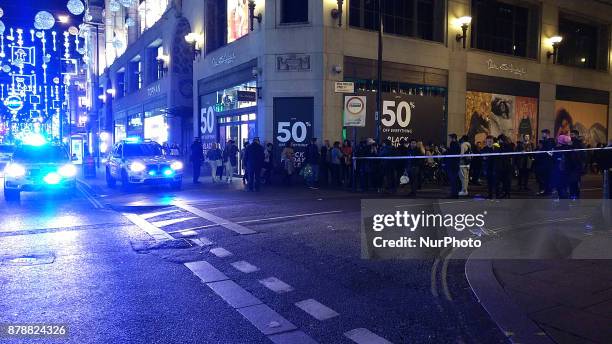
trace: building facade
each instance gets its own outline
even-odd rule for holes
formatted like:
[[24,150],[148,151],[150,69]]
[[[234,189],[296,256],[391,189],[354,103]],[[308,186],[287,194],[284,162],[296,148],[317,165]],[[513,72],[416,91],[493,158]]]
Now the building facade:
[[180,1],[160,0],[146,0],[133,3],[127,8],[114,1],[107,1],[105,15],[105,48],[104,57],[107,66],[100,79],[100,112],[103,119],[102,131],[116,142],[128,137],[137,137],[141,139],[150,139],[161,144],[176,145],[185,150],[193,138],[192,79],[192,50],[184,38],[191,30],[189,22],[183,15]]
[[[610,21],[612,6],[604,1],[547,0],[543,1],[438,0],[400,0],[384,2],[383,13],[383,61],[381,103],[377,104],[378,9],[376,1],[354,0],[256,0],[252,11],[247,0],[183,0],[183,11],[193,30],[190,41],[198,52],[193,64],[193,131],[200,134],[206,143],[223,142],[231,138],[240,142],[258,136],[281,147],[290,140],[302,148],[311,137],[333,140],[372,137],[388,138],[396,142],[407,137],[443,144],[448,133],[468,134],[477,141],[488,135],[505,134],[515,140],[524,139],[535,140],[540,130],[546,128],[557,134],[575,128],[593,145],[607,141],[612,123],[609,108],[612,79],[610,68]],[[345,102],[356,101],[366,112],[365,127],[344,127]],[[354,90],[337,91],[336,82],[353,82]],[[382,112],[377,120],[377,108]]]

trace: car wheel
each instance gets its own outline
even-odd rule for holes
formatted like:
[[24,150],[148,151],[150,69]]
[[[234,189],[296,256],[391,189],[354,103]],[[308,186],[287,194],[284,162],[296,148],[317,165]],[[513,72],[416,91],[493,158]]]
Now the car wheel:
[[121,175],[122,188],[127,191],[129,191],[131,188],[131,183],[129,182],[129,178],[127,172],[124,170],[122,170]]
[[181,190],[182,186],[182,179],[179,179],[181,180],[171,182],[170,185],[171,189],[176,190]]
[[6,189],[5,187],[4,192],[4,196],[6,201],[9,202],[19,202],[20,200],[20,191],[18,190],[10,189]]
[[112,176],[109,169],[107,167],[106,169],[106,181],[107,187],[111,188],[115,188],[116,186],[116,181]]

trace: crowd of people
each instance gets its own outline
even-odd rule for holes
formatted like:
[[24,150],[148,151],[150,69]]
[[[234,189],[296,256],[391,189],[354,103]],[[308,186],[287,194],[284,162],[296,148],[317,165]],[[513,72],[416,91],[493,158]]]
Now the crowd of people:
[[[389,139],[378,143],[373,138],[363,139],[355,145],[349,140],[342,142],[325,140],[320,146],[314,137],[305,148],[299,162],[292,143],[288,142],[280,153],[280,164],[275,162],[272,143],[261,144],[259,137],[244,143],[241,150],[233,140],[228,141],[222,150],[220,144],[214,144],[204,153],[201,141],[197,137],[191,148],[191,159],[194,168],[193,182],[198,184],[202,163],[209,162],[213,183],[224,182],[231,183],[241,161],[243,180],[249,191],[259,191],[262,184],[272,184],[273,175],[280,174],[283,184],[290,185],[299,177],[309,187],[353,188],[364,192],[395,193],[401,188],[407,189],[407,196],[415,196],[425,183],[449,187],[449,197],[454,198],[469,196],[472,186],[486,186],[485,193],[488,198],[510,198],[513,191],[532,191],[541,196],[548,196],[554,193],[560,198],[580,198],[582,177],[588,173],[596,173],[612,167],[612,150],[585,150],[592,147],[585,144],[577,131],[573,130],[567,135],[552,137],[549,130],[543,129],[536,145],[528,135],[516,142],[504,135],[488,136],[482,141],[475,142],[466,136],[448,135],[448,145],[425,144],[417,139],[403,140],[396,147]],[[530,190],[530,181],[535,178],[538,190]]]

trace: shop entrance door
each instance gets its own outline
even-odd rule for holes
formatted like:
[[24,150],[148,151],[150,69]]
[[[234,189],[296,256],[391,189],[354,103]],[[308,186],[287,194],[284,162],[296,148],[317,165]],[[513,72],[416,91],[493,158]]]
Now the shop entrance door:
[[[255,114],[246,114],[242,115],[234,116],[230,118],[237,121],[231,121],[221,119],[219,126],[219,132],[220,142],[223,148],[227,145],[227,141],[231,139],[235,141],[239,151],[242,152],[246,142],[251,142],[256,135],[256,131]],[[241,175],[243,172],[242,156],[238,155],[238,164],[237,169],[233,174]]]

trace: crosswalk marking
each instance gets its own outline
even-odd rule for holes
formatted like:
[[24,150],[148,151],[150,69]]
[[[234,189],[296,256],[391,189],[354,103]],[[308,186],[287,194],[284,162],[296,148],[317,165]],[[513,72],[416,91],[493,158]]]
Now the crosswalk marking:
[[193,262],[189,262],[184,264],[190,270],[205,283],[215,282],[229,279],[228,277],[209,263],[205,261],[197,261]]
[[258,267],[253,265],[248,262],[244,261],[238,261],[230,264],[231,265],[236,269],[244,273],[250,273],[254,272],[259,271]]
[[227,281],[222,281],[210,283],[207,283],[207,286],[211,289],[231,306],[234,308],[241,308],[261,304],[263,303],[260,300],[231,280],[225,280]]
[[278,344],[315,344],[319,343],[301,331],[296,331],[298,330],[274,335],[271,335],[268,337],[273,343]]
[[174,238],[169,234],[145,220],[138,215],[129,213],[124,213],[123,215],[130,220],[130,221],[150,235],[156,240],[160,241],[169,240],[174,240]]
[[357,328],[352,330],[351,330],[344,333],[344,336],[348,338],[354,342],[358,344],[392,344],[391,342],[379,336],[365,328]]
[[296,326],[273,310],[268,306],[263,304],[237,309],[243,316],[265,335],[270,335],[289,331],[298,329]]
[[233,255],[233,253],[227,250],[222,247],[217,247],[210,250],[211,253],[220,258],[228,257]]
[[259,280],[259,282],[267,288],[275,292],[276,293],[285,293],[293,291],[294,289],[292,286],[275,277],[270,277],[265,279]]
[[200,246],[200,247],[213,245],[214,243],[207,238],[205,237],[200,237],[198,238],[188,239],[192,242],[198,246]]
[[309,299],[294,303],[296,306],[312,316],[319,321],[323,321],[341,315],[329,307],[328,307],[313,299]]
[[163,211],[149,213],[141,214],[140,217],[144,219],[148,219],[159,216],[173,213],[178,212],[181,210],[179,209],[173,209],[169,210]]
[[151,224],[157,227],[164,227],[183,222],[188,221],[194,219],[196,219],[196,217],[183,217],[185,218],[180,218],[165,220],[154,222]]

